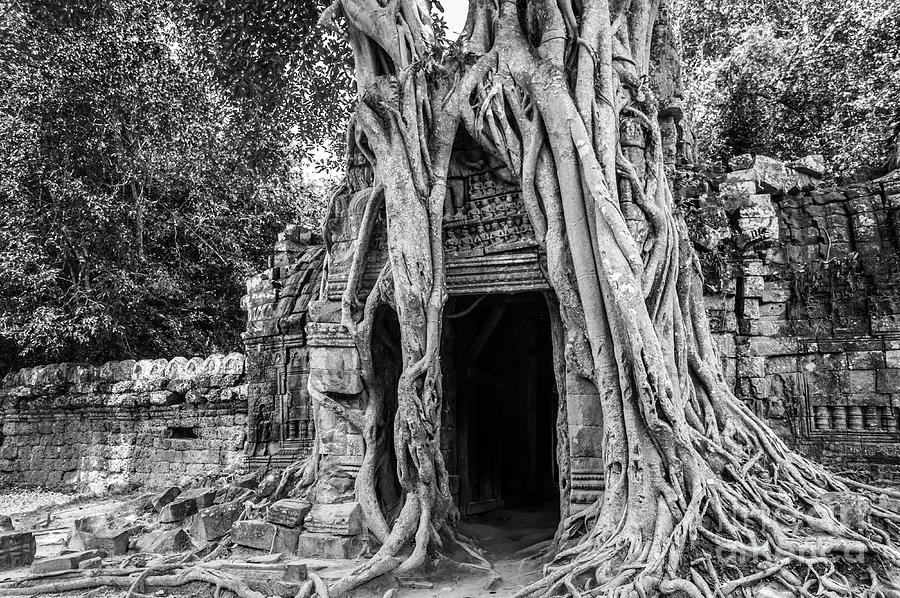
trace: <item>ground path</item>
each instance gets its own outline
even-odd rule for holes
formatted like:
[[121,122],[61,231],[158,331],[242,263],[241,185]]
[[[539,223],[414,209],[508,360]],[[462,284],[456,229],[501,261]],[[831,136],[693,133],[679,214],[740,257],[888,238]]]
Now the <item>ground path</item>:
[[[401,579],[395,598],[479,598],[485,596],[507,598],[539,575],[540,564],[533,560],[523,560],[528,548],[551,537],[557,521],[553,507],[539,509],[498,511],[477,516],[460,525],[460,532],[473,540],[493,566],[493,572],[479,571],[444,562],[414,578]],[[113,513],[125,524],[136,518],[133,507],[141,492],[101,497],[62,493],[40,489],[0,488],[0,515],[10,515],[16,528],[35,530],[38,559],[61,554],[75,519],[93,515]],[[338,579],[364,561],[360,559],[346,561],[303,559],[308,568],[328,580]],[[207,584],[192,584],[161,592],[159,596],[206,598],[212,596],[212,591]],[[353,593],[360,598],[381,598],[388,589],[397,587],[396,579],[379,579]],[[101,598],[121,597],[122,591],[113,588],[100,588],[93,590],[41,596],[56,598],[72,597]],[[262,553],[238,547],[226,559],[241,561]],[[28,570],[24,568],[11,571],[0,571],[0,581],[19,579],[28,575]],[[125,557],[110,557],[108,566]]]

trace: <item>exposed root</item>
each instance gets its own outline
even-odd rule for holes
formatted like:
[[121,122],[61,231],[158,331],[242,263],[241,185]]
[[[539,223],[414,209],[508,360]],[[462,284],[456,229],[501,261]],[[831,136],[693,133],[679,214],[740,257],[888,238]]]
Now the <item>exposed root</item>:
[[[679,593],[694,598],[719,598],[761,582],[779,583],[799,596],[862,596],[867,590],[847,574],[849,560],[863,558],[883,566],[900,567],[900,515],[875,507],[868,521],[851,530],[821,500],[826,491],[871,497],[882,491],[835,475],[792,451],[732,393],[723,379],[706,315],[697,260],[667,180],[657,98],[651,90],[651,46],[661,3],[655,0],[472,1],[460,47],[473,53],[451,60],[433,49],[429,2],[422,0],[337,0],[323,18],[330,23],[343,15],[356,62],[359,100],[352,129],[355,148],[371,162],[377,183],[370,193],[356,240],[348,285],[342,300],[342,322],[355,336],[364,365],[365,411],[351,411],[326,394],[311,391],[319,407],[334,411],[362,433],[366,450],[356,488],[370,531],[382,543],[375,556],[330,589],[335,597],[389,571],[412,571],[440,546],[457,518],[440,449],[441,387],[440,339],[446,295],[442,224],[448,167],[458,125],[519,180],[527,213],[547,260],[557,385],[564,398],[568,379],[582,378],[596,389],[604,421],[596,440],[602,450],[606,489],[598,502],[575,516],[568,512],[568,414],[563,400],[558,416],[562,522],[551,546],[554,556],[541,577],[518,595],[646,597]],[[400,320],[400,342],[378,336],[378,341],[398,348],[397,398],[392,447],[386,445],[382,374],[373,370],[376,310],[389,304]],[[387,224],[388,262],[360,314],[357,297],[375,216],[383,205]],[[404,501],[391,525],[378,502],[374,472],[386,450],[394,450]],[[639,134],[623,147],[619,124],[632,123]],[[625,221],[625,202],[639,209],[637,220]]]

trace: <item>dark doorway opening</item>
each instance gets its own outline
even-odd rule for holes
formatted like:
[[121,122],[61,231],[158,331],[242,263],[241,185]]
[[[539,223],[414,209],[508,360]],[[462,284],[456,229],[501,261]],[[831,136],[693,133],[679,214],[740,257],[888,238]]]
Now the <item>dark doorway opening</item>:
[[549,315],[544,297],[537,292],[511,295],[471,296],[456,297],[446,309],[445,394],[449,389],[454,407],[447,410],[455,427],[455,469],[459,477],[458,504],[464,518],[499,511],[547,511],[557,519],[559,497],[556,456],[557,391],[553,368]]

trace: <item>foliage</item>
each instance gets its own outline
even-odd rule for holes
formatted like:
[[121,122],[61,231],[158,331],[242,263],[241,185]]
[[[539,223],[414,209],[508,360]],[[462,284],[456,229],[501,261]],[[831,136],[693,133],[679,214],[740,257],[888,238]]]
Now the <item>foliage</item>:
[[750,2],[743,0],[679,0],[690,99],[700,154],[718,160],[747,152],[768,154],[786,159],[813,153],[822,153],[834,173],[847,177],[859,171],[886,166],[889,155],[888,137],[899,113],[896,100],[900,91],[900,73],[896,68],[896,57],[900,50],[900,5],[890,0],[802,0]]
[[178,14],[206,42],[201,45],[201,57],[234,98],[262,106],[271,111],[290,114],[295,142],[303,157],[314,160],[319,170],[334,169],[343,152],[344,133],[352,99],[352,57],[345,43],[334,31],[316,26],[318,19],[330,3],[320,0],[301,2],[294,0],[185,0]]
[[0,20],[0,166],[0,368],[42,361],[91,360],[201,353],[237,348],[243,323],[240,302],[245,277],[262,268],[275,234],[286,221],[317,226],[322,208],[321,193],[304,188],[299,162],[303,153],[294,128],[310,123],[296,117],[298,101],[290,88],[264,103],[235,92],[209,63],[208,30],[197,31],[183,15],[184,6],[168,0],[98,0],[75,3],[58,0],[27,0],[10,5]]

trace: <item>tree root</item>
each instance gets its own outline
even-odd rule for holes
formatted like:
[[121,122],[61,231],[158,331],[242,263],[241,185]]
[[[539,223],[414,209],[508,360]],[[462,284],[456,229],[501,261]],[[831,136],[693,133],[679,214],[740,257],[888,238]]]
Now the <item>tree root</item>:
[[[441,330],[446,296],[442,228],[448,166],[458,127],[514,174],[523,191],[526,212],[547,257],[548,280],[554,291],[554,346],[563,355],[554,366],[561,397],[566,397],[566,378],[580,376],[596,388],[603,422],[597,438],[606,482],[605,494],[585,511],[570,517],[565,505],[544,577],[520,590],[519,596],[592,595],[635,598],[681,593],[693,598],[719,598],[764,581],[783,584],[799,596],[861,596],[863,592],[838,570],[849,557],[863,557],[900,567],[900,516],[873,508],[870,521],[852,530],[821,502],[826,491],[870,496],[880,490],[836,476],[792,451],[730,391],[722,376],[705,309],[698,263],[667,180],[658,102],[651,91],[651,42],[661,3],[655,0],[518,1],[472,0],[461,46],[474,52],[453,63],[431,53],[430,4],[424,0],[337,0],[325,20],[344,15],[356,62],[359,98],[354,126],[355,144],[373,167],[378,192],[372,190],[356,242],[348,287],[342,298],[342,321],[357,337],[368,395],[365,417],[312,390],[316,403],[346,419],[364,435],[366,453],[393,449],[405,502],[391,528],[379,507],[374,486],[375,455],[366,454],[357,490],[373,533],[382,544],[374,557],[331,588],[337,597],[388,571],[417,568],[456,520],[441,451]],[[373,305],[389,302],[400,318],[400,369],[392,448],[379,440],[383,406],[371,362]],[[357,327],[356,298],[381,191],[387,224],[390,294],[378,284]],[[644,145],[622,148],[618,126],[627,119],[640,128]],[[622,192],[639,210],[626,222]],[[568,438],[562,439],[558,459],[568,460]],[[565,409],[559,406],[560,430],[567,424]]]
[[[240,598],[267,598],[264,594],[250,589],[244,581],[210,568],[194,566],[175,575],[151,575],[140,578],[142,583],[152,587],[178,587],[193,582],[204,582],[231,591]],[[0,588],[0,596],[26,596],[94,589],[101,587],[115,587],[128,589],[131,593],[136,580],[121,576],[99,575],[81,579],[27,587],[9,588]],[[139,596],[135,592],[131,596]]]

